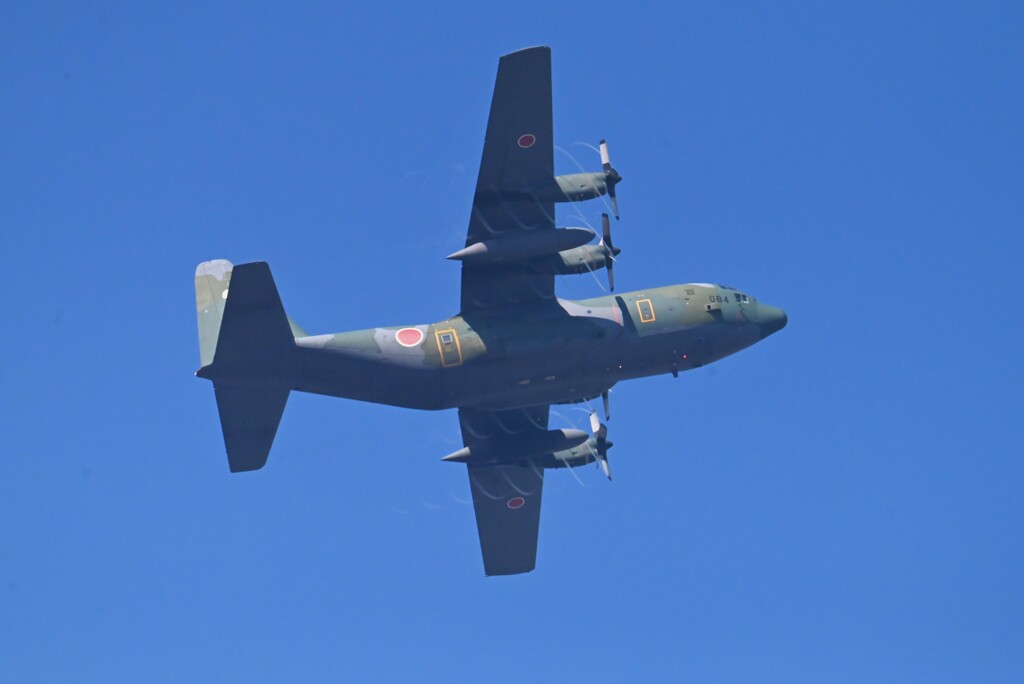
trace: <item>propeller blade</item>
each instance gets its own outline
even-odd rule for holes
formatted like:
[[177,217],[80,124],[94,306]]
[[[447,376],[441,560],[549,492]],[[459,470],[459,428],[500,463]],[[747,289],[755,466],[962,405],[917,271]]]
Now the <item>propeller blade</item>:
[[602,213],[602,243],[606,248],[606,252],[616,253],[612,241],[610,223],[610,221],[607,213]]
[[602,139],[599,144],[602,167],[605,172],[611,171],[612,167],[610,161],[610,157],[606,140]]
[[613,214],[617,220],[620,219],[615,187],[622,179],[621,175],[614,169],[610,161],[610,155],[606,140],[600,140],[600,152],[602,164],[602,168],[605,173],[605,180]]
[[609,188],[608,195],[610,200],[612,211],[618,221],[620,217],[619,212],[617,198],[613,184],[609,184]]
[[611,236],[610,221],[607,213],[602,213],[602,234],[601,243],[605,258],[605,267],[607,271],[609,290],[614,292],[614,274],[613,272],[614,258],[619,252],[613,245]]
[[609,391],[605,390],[602,394],[603,406],[604,410],[605,420],[610,420],[610,400]]
[[607,440],[607,426],[602,423],[598,417],[596,411],[592,411],[590,415],[590,421],[597,448],[596,459],[602,470],[608,479],[611,480],[611,471],[607,456],[608,450],[612,444]]

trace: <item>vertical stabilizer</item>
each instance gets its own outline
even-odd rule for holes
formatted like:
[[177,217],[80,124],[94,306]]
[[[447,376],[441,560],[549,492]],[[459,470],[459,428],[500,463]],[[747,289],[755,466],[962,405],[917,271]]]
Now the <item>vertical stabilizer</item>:
[[201,366],[207,366],[212,363],[217,345],[233,264],[225,260],[212,260],[198,264],[195,274],[195,286],[201,361]]

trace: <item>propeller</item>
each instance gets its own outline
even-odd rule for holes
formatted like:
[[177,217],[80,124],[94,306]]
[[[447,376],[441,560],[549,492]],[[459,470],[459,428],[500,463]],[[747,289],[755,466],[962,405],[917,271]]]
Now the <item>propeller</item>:
[[614,281],[613,268],[615,256],[621,253],[621,249],[614,247],[611,236],[610,221],[607,213],[602,213],[602,237],[599,244],[602,247],[605,258],[605,267],[607,271],[610,291],[614,291]]
[[593,433],[596,444],[596,459],[602,470],[608,479],[611,480],[611,474],[610,467],[607,456],[607,452],[614,444],[607,439],[607,426],[602,423],[595,412],[591,412],[590,417],[591,428]]
[[600,153],[603,171],[605,172],[605,180],[608,190],[608,194],[613,212],[617,221],[619,218],[619,213],[615,187],[622,179],[621,175],[614,169],[610,161],[610,157],[606,140],[600,140]]

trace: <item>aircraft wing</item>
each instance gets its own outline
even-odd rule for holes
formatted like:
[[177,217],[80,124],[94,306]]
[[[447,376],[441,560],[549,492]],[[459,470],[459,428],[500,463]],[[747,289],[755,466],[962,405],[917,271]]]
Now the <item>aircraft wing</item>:
[[[490,111],[482,157],[465,246],[522,231],[554,231],[554,204],[549,201],[538,201],[528,190],[551,181],[554,175],[550,47],[533,47],[503,56],[500,61]],[[554,298],[554,275],[531,273],[521,266],[502,264],[462,264],[462,312],[548,300]]]
[[[499,465],[468,464],[468,471],[485,571],[486,575],[505,575],[529,572],[535,568],[543,484],[543,470],[529,460],[504,462]],[[460,408],[459,413],[464,443],[468,446],[490,439],[499,439],[504,435],[520,434],[524,430],[547,430],[549,407],[545,405],[518,410],[500,411]]]

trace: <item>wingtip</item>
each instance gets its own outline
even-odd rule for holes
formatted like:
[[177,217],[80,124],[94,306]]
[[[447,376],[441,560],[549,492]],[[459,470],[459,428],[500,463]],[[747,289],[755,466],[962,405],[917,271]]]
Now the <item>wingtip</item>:
[[533,55],[541,56],[540,55],[550,56],[551,48],[547,46],[538,45],[536,46],[525,47],[511,52],[501,56],[500,60],[512,59],[526,57]]
[[522,566],[515,568],[511,568],[493,569],[489,570],[485,568],[485,577],[492,577],[509,576],[525,574],[535,571],[536,563],[534,563],[528,566]]

